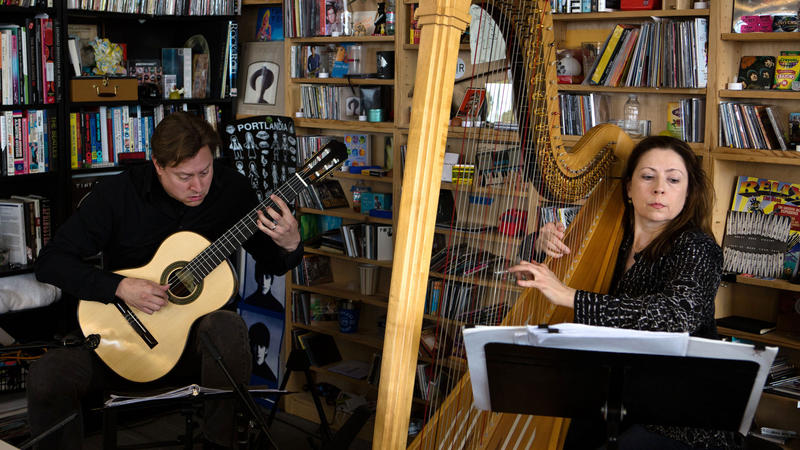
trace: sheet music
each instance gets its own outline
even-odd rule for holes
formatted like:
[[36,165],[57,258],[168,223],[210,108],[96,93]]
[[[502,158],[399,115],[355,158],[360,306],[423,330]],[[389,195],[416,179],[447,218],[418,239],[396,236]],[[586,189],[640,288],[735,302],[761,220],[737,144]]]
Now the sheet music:
[[746,436],[753,418],[770,366],[777,353],[777,347],[768,347],[763,350],[757,350],[752,345],[692,337],[685,333],[674,333],[631,330],[566,323],[549,326],[556,329],[559,333],[551,333],[546,329],[533,326],[477,326],[463,330],[475,406],[483,410],[490,410],[491,406],[484,348],[486,343],[504,343],[566,349],[611,352],[696,357],[752,361],[760,365],[739,431]]

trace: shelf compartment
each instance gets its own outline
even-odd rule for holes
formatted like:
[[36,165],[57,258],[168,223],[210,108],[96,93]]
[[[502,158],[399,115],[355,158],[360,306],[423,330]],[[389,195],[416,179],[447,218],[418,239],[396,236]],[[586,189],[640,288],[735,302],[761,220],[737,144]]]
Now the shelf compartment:
[[332,321],[328,322],[314,322],[308,325],[296,322],[293,323],[293,327],[330,335],[369,347],[378,349],[382,348],[383,342],[382,336],[378,336],[376,332],[361,331],[354,333],[340,333],[338,321]]
[[387,295],[365,295],[355,290],[348,289],[345,285],[335,283],[327,283],[310,286],[300,285],[292,283],[291,286],[292,290],[296,290],[308,292],[340,298],[344,298],[365,303],[371,305],[386,308],[388,307],[388,300]]
[[369,223],[392,224],[392,219],[387,219],[369,216],[364,214],[357,213],[350,208],[335,208],[323,210],[308,208],[298,208],[298,213],[304,214],[327,215],[327,216],[340,217],[346,219],[350,219]]
[[522,191],[514,192],[509,192],[504,186],[498,187],[481,187],[470,185],[460,184],[456,184],[448,182],[441,182],[441,189],[452,191],[477,195],[527,198],[529,195],[527,189]]
[[52,110],[56,109],[60,105],[57,103],[48,104],[36,103],[31,104],[20,104],[4,105],[0,105],[0,111],[28,110],[34,109],[39,110]]
[[294,118],[295,127],[324,129],[341,130],[351,132],[357,132],[392,133],[395,125],[391,122],[372,122],[350,121],[302,118]]
[[448,139],[460,139],[477,140],[490,142],[507,143],[518,143],[520,139],[518,131],[500,130],[496,130],[492,128],[478,127],[462,127],[450,126],[448,129]]
[[465,276],[449,275],[438,272],[430,272],[430,277],[435,278],[481,286],[491,288],[495,288],[512,292],[516,292],[520,293],[524,291],[524,288],[514,285],[512,281],[508,280],[494,280],[487,278],[480,277],[480,275],[470,276]]
[[771,345],[800,350],[800,335],[781,331],[773,331],[762,335],[750,333],[718,326],[718,333],[726,336],[730,336]]
[[389,183],[389,184],[393,183],[393,178],[391,172],[385,176],[372,176],[368,175],[356,174],[345,172],[333,172],[331,175],[332,178],[339,179],[344,179],[357,180],[371,182]]
[[330,258],[354,262],[357,263],[372,264],[380,267],[391,268],[392,266],[392,261],[375,260],[348,256],[343,254],[334,253],[306,246],[303,250],[307,253],[329,256]]
[[753,89],[747,90],[734,90],[724,89],[719,91],[719,96],[722,98],[736,98],[759,99],[782,100],[791,100],[796,101],[800,100],[800,91],[782,90],[773,89],[767,90],[757,90]]
[[556,86],[559,91],[592,92],[606,92],[627,93],[650,94],[668,94],[691,95],[706,95],[707,88],[665,88],[643,87],[621,87],[599,86],[579,84],[560,84]]
[[[368,383],[365,379],[356,379],[340,373],[329,370],[329,367],[333,366],[339,362],[322,367],[314,366],[310,367],[312,371],[319,373],[328,375],[344,381],[357,384],[373,391],[377,391],[379,386]],[[426,401],[415,396],[412,401],[416,404],[425,405]]]
[[789,150],[771,150],[749,149],[743,149],[724,147],[717,147],[712,150],[711,156],[717,160],[736,161],[741,162],[800,166],[800,152]]
[[552,14],[552,18],[554,22],[563,21],[563,22],[584,21],[601,21],[619,19],[632,19],[639,18],[646,19],[652,17],[704,17],[709,15],[709,9],[680,9],[678,10],[649,10],[627,11],[602,12],[590,13],[578,13],[570,14],[562,13]]
[[327,36],[317,36],[313,37],[291,37],[286,39],[292,43],[339,43],[337,42],[346,43],[354,42],[367,43],[375,43],[382,42],[393,43],[395,40],[395,36],[341,36],[337,37]]
[[[689,147],[698,155],[705,155],[707,151],[705,143],[701,142],[688,142]],[[573,146],[584,136],[578,135],[566,135],[562,134],[561,137],[565,145],[569,146]],[[633,142],[637,144],[644,139],[643,138],[632,138]]]
[[364,78],[319,78],[313,77],[307,78],[291,78],[292,83],[317,84],[348,85],[381,85],[394,86],[394,79]]
[[800,285],[791,283],[785,280],[779,279],[766,279],[750,277],[751,276],[736,275],[736,283],[741,284],[764,287],[787,291],[800,292]]
[[719,38],[723,41],[752,42],[788,42],[800,40],[800,35],[792,32],[764,32],[742,33],[721,33]]

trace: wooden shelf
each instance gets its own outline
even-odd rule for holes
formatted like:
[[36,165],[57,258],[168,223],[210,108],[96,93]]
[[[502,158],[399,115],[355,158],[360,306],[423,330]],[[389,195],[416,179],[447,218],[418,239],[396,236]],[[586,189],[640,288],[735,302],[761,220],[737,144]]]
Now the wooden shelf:
[[331,175],[332,178],[341,179],[346,179],[364,181],[370,182],[389,183],[393,183],[393,177],[391,171],[385,176],[374,176],[358,174],[354,174],[345,172],[333,172]]
[[763,343],[767,345],[771,345],[789,348],[796,350],[800,350],[800,335],[779,331],[774,331],[761,335],[741,331],[718,326],[718,333],[722,335],[735,337]]
[[760,32],[756,32],[752,33],[721,33],[719,38],[723,41],[754,42],[783,42],[800,41],[800,33],[794,32],[768,32],[764,33]]
[[309,253],[323,255],[328,256],[333,259],[337,259],[342,260],[358,263],[371,264],[382,267],[391,268],[392,266],[392,261],[382,261],[363,258],[351,257],[343,254],[339,254],[305,246],[304,249],[305,253]]
[[[315,372],[331,376],[344,381],[354,383],[372,391],[377,391],[379,386],[368,383],[365,379],[357,379],[329,370],[330,367],[339,363],[337,362],[323,367],[311,366],[311,370]],[[415,396],[412,401],[416,404],[424,405],[426,401]]]
[[715,160],[734,161],[752,163],[775,164],[796,166],[800,166],[800,152],[794,151],[747,149],[740,149],[724,147],[717,147],[712,150],[711,155]]
[[763,279],[740,275],[736,275],[736,283],[755,286],[767,287],[773,289],[796,292],[800,292],[800,285],[789,283],[788,281],[780,279]]
[[337,208],[322,210],[307,208],[297,208],[298,213],[308,214],[325,215],[364,222],[386,224],[392,225],[392,219],[387,219],[369,216],[364,214],[357,213],[350,208]]
[[367,304],[384,308],[388,307],[388,295],[366,295],[362,294],[357,290],[350,289],[346,286],[338,283],[328,283],[311,286],[300,285],[292,283],[291,289],[315,293],[334,297],[360,301]]
[[283,1],[281,0],[242,0],[242,6],[264,5],[282,5]]
[[649,94],[667,94],[690,95],[706,95],[707,90],[704,88],[664,88],[642,87],[621,87],[599,86],[576,84],[558,84],[558,91],[574,92],[572,91],[583,92],[605,92],[626,93]]
[[515,143],[519,142],[519,133],[516,131],[500,130],[496,130],[492,128],[484,127],[458,127],[452,126],[448,128],[448,139],[458,139],[479,140],[487,142],[511,143]]
[[493,228],[487,232],[486,231],[480,232],[452,231],[448,228],[440,227],[435,228],[435,233],[448,235],[452,234],[452,235],[460,238],[473,239],[479,240],[486,243],[493,243],[506,244],[514,246],[520,245],[521,238],[515,237],[511,237],[500,234]]
[[488,278],[485,271],[473,276],[463,276],[449,275],[438,272],[430,272],[430,277],[453,281],[492,288],[496,288],[501,290],[520,293],[524,291],[524,288],[517,286],[511,281],[506,279],[504,280],[499,276],[495,279]]
[[355,42],[364,43],[378,43],[382,42],[391,43],[395,42],[395,36],[340,36],[336,37],[328,36],[318,36],[314,37],[295,37],[285,39],[293,44],[308,43],[357,43]]
[[394,86],[394,79],[363,78],[319,78],[313,77],[311,78],[289,78],[293,83],[316,84],[345,85],[381,85]]
[[395,125],[391,122],[371,122],[349,121],[318,119],[302,118],[294,118],[295,127],[323,129],[338,130],[353,132],[382,133],[392,133]]
[[[699,142],[700,143],[690,142],[689,141],[688,145],[696,154],[701,155],[705,155],[707,151],[705,143]],[[563,135],[562,133],[561,138],[565,145],[569,146],[573,146],[583,137],[579,135]],[[632,138],[633,142],[636,143],[640,142],[644,138]]]
[[308,325],[296,322],[292,323],[294,327],[331,335],[336,337],[366,346],[378,349],[382,348],[383,341],[383,337],[378,335],[376,331],[359,331],[355,333],[340,333],[338,321],[332,321],[330,322],[313,322]]
[[582,21],[601,21],[623,19],[647,19],[651,17],[703,17],[709,15],[709,9],[683,9],[679,10],[649,10],[627,11],[599,12],[596,13],[552,14],[553,22],[561,21],[565,22]]
[[[404,44],[403,45],[403,49],[406,50],[410,50],[412,51],[419,50],[419,44],[414,44],[406,43]],[[470,50],[470,45],[468,44],[460,44],[459,46],[459,50]]]
[[724,89],[719,91],[719,96],[722,98],[736,98],[759,99],[782,100],[800,100],[800,91],[782,90],[773,89],[767,90],[757,90],[753,89],[745,90],[734,90]]
[[526,198],[529,196],[527,189],[520,190],[515,192],[510,190],[505,186],[495,187],[480,187],[472,185],[462,184],[458,184],[447,182],[441,182],[441,189],[460,192],[466,192],[477,195],[494,196],[500,196]]

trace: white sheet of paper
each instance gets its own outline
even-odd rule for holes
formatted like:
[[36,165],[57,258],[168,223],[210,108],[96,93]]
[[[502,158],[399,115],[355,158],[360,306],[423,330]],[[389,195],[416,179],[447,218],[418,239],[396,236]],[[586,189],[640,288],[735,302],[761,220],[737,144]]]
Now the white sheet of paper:
[[506,42],[499,27],[492,17],[481,7],[473,4],[470,8],[471,21],[470,26],[470,56],[473,64],[486,63],[506,58]]

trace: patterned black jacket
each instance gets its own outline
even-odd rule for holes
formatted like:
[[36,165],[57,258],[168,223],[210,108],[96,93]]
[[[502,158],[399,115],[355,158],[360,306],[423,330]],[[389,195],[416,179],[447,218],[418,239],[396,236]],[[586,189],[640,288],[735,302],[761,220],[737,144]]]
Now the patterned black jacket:
[[[600,294],[578,290],[575,297],[574,322],[583,324],[652,331],[688,332],[693,336],[708,338],[718,338],[714,317],[715,306],[714,301],[721,277],[722,252],[712,237],[698,230],[688,230],[679,234],[668,253],[653,262],[638,254],[634,255],[634,264],[625,272],[625,263],[632,246],[633,234],[625,235],[620,248],[610,294]],[[729,432],[673,427],[648,426],[649,429],[697,448],[711,447],[736,448],[737,436]]]

